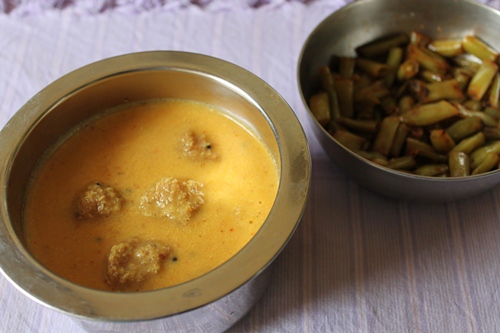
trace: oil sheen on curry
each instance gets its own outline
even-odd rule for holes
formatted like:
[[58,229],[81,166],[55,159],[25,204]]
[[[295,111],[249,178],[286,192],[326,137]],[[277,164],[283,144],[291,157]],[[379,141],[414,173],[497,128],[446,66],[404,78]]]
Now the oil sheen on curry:
[[265,220],[274,202],[278,186],[278,174],[275,162],[266,146],[246,128],[225,114],[208,105],[184,100],[164,100],[134,105],[89,122],[82,126],[49,153],[34,174],[25,205],[25,232],[28,249],[39,262],[58,275],[81,285],[102,290],[123,291],[137,291],[152,290],[179,284],[202,275],[222,264],[239,251],[257,232]]

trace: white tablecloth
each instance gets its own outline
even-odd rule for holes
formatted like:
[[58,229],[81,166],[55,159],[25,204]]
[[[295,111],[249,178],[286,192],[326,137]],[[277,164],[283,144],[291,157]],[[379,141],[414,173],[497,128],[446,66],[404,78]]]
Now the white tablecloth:
[[[250,313],[232,328],[230,332],[424,332],[489,333],[500,332],[500,187],[463,202],[431,205],[403,203],[387,199],[367,191],[350,180],[325,156],[305,122],[305,111],[298,93],[296,78],[296,64],[302,44],[317,23],[349,0],[275,1],[271,0],[235,1],[186,0],[114,1],[105,0],[83,1],[0,0],[0,128],[31,97],[47,84],[74,69],[100,59],[131,52],[150,50],[182,50],[212,55],[234,63],[255,73],[274,87],[290,104],[302,122],[310,140],[313,162],[311,195],[301,224],[288,245],[276,261],[273,279],[266,294]],[[21,293],[0,274],[0,333],[22,332],[79,333],[83,329],[65,315],[41,306]],[[500,0],[486,3],[500,9]]]

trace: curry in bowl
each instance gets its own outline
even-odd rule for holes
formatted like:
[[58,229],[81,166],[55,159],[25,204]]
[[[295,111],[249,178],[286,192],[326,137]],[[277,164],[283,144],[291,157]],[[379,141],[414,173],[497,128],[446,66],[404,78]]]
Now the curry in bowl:
[[278,175],[277,164],[268,148],[251,130],[223,111],[209,104],[180,99],[162,99],[131,103],[113,108],[86,121],[72,130],[47,151],[35,169],[30,183],[24,211],[25,242],[28,250],[39,262],[58,275],[78,284],[95,289],[117,291],[141,291],[158,289],[186,282],[207,273],[225,262],[245,246],[261,227],[273,205],[278,189]]

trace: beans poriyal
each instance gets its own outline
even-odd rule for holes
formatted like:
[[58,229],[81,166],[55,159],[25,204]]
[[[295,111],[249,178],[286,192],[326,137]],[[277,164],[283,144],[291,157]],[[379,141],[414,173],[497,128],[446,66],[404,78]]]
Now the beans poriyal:
[[392,169],[424,176],[457,177],[478,174],[498,169],[500,157],[500,81],[498,52],[476,36],[470,35],[460,39],[432,40],[427,36],[415,31],[410,34],[400,34],[374,41],[356,48],[357,57],[332,56],[331,62],[319,68],[321,88],[309,98],[309,107],[318,122],[340,143],[366,159]]

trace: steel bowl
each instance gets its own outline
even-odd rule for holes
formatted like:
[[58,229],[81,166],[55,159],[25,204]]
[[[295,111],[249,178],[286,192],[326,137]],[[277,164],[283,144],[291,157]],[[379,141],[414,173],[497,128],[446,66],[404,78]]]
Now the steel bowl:
[[312,94],[320,88],[318,68],[323,65],[328,64],[332,55],[349,56],[354,57],[356,47],[383,37],[399,33],[408,33],[415,30],[427,35],[433,39],[446,38],[459,38],[469,35],[476,35],[500,52],[500,40],[497,35],[500,28],[500,12],[479,2],[464,0],[357,0],[341,8],[324,19],[310,34],[306,40],[299,57],[297,70],[299,90],[305,107],[308,112],[308,122],[315,136],[326,153],[346,174],[361,185],[381,195],[406,201],[423,202],[442,202],[460,200],[479,194],[497,185],[500,181],[500,171],[494,171],[480,175],[455,178],[439,178],[411,175],[385,168],[360,157],[336,141],[316,120],[310,111],[307,102]]
[[[301,219],[306,202],[310,183],[311,161],[305,134],[293,111],[274,89],[251,73],[233,64],[208,56],[182,52],[158,51],[130,54],[106,59],[78,69],[53,82],[37,94],[16,113],[0,133],[1,186],[0,197],[0,267],[5,277],[30,298],[50,308],[68,314],[90,332],[220,332],[226,330],[246,314],[263,294],[269,281],[271,264],[289,240]],[[35,165],[45,151],[70,129],[86,119],[117,105],[158,98],[179,98],[208,103],[227,111],[239,121],[249,127],[268,147],[277,162],[279,171],[279,188],[273,207],[261,229],[242,250],[224,264],[200,277],[176,286],[148,292],[120,293],[101,291],[81,286],[59,277],[38,263],[25,248],[23,233],[23,202],[27,186]]]

